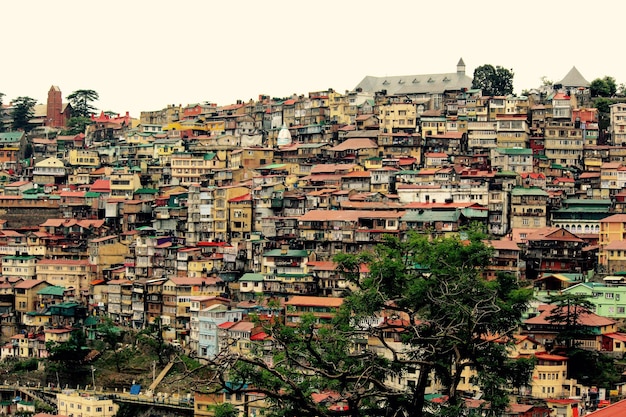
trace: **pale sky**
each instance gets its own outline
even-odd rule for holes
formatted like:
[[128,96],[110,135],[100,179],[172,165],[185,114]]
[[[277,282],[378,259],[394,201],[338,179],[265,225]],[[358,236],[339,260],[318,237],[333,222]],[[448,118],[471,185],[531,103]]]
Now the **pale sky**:
[[459,58],[463,57],[470,77],[476,67],[487,64],[513,69],[515,92],[537,87],[542,76],[559,82],[574,65],[588,81],[607,75],[613,76],[618,84],[626,82],[626,63],[621,54],[625,34],[622,21],[626,7],[623,1],[531,0],[514,2],[496,1],[422,1],[318,0],[314,1],[230,0],[124,0],[93,1],[89,0],[22,0],[0,2],[0,26],[3,35],[0,44],[0,89],[6,103],[19,96],[29,96],[44,104],[51,84],[59,86],[64,97],[79,89],[93,89],[101,96],[95,107],[120,113],[128,111],[137,119],[141,110],[156,110],[171,104],[187,104],[208,101],[223,105],[242,100],[257,99],[259,94],[281,97],[333,88],[338,91],[352,90],[366,75],[383,76],[454,72]]

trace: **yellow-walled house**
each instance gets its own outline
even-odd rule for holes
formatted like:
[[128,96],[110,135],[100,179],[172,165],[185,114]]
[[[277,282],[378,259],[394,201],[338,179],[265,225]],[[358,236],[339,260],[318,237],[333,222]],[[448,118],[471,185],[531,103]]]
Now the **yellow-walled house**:
[[201,153],[203,154],[181,153],[175,153],[170,156],[172,181],[172,184],[183,185],[185,186],[191,184],[200,183],[205,179],[212,177],[214,170],[226,167],[226,162],[219,159],[216,153],[212,152]]
[[134,192],[142,187],[140,176],[137,172],[131,172],[126,167],[119,169],[114,169],[109,177],[110,181],[111,197],[123,197],[127,199],[132,199]]
[[68,154],[67,160],[72,167],[85,167],[96,168],[100,166],[100,158],[98,152],[94,150],[80,149],[71,149]]
[[104,271],[110,268],[112,265],[123,264],[127,255],[129,254],[129,247],[120,242],[120,237],[117,235],[112,235],[88,240],[89,263],[94,266],[95,270],[96,278],[100,279],[104,278]]
[[37,292],[50,286],[50,284],[42,280],[29,279],[21,281],[15,284],[14,288],[15,294],[15,309],[18,314],[18,320],[23,315],[28,312],[36,310],[39,303],[39,298]]
[[[113,400],[105,397],[80,393],[72,390],[65,390],[61,393],[57,393],[58,414],[73,417],[114,417],[117,413],[119,409],[119,405],[113,402]],[[97,386],[97,378],[96,383]]]
[[92,268],[88,260],[54,259],[42,259],[37,262],[36,269],[37,279],[44,280],[53,285],[60,286],[67,288],[71,287],[75,289],[76,293],[86,297],[89,292],[90,284],[95,276],[92,272]]

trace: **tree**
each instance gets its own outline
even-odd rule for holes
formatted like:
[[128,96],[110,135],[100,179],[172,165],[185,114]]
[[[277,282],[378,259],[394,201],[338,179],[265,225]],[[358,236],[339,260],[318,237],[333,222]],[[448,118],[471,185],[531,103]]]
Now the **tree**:
[[64,363],[72,363],[81,362],[85,357],[89,351],[87,347],[86,338],[84,332],[80,329],[74,329],[71,333],[68,341],[60,343],[56,342],[46,342],[46,348],[50,355],[49,358],[53,361]]
[[570,350],[575,347],[580,339],[591,335],[589,328],[583,325],[581,318],[591,313],[594,307],[588,296],[581,294],[566,293],[553,295],[549,296],[549,304],[554,306],[547,319],[551,323],[560,326],[560,330],[557,336],[556,341],[565,345],[566,349]]
[[0,92],[0,132],[4,132],[5,130],[4,121],[4,117],[5,111],[3,105],[3,98],[5,95],[4,93]]
[[513,71],[499,66],[495,67],[489,64],[488,64],[475,68],[473,76],[472,88],[478,89],[482,90],[483,95],[488,96],[505,96],[513,93],[513,81],[514,75]]
[[590,92],[592,97],[610,97],[614,96],[617,92],[617,86],[616,82],[614,78],[610,76],[604,76],[606,77],[594,79],[590,84]]
[[[510,336],[517,328],[532,292],[519,286],[515,278],[509,275],[501,275],[492,283],[482,278],[481,271],[489,262],[492,252],[481,240],[482,236],[471,229],[466,242],[458,238],[434,238],[411,233],[405,241],[388,236],[371,252],[339,255],[333,260],[339,264],[337,270],[352,281],[359,288],[344,299],[343,307],[331,323],[320,325],[313,316],[306,316],[293,328],[278,319],[261,324],[273,343],[273,357],[228,353],[212,362],[221,388],[236,389],[246,387],[266,395],[274,405],[274,415],[289,415],[297,410],[299,415],[331,416],[331,411],[310,400],[313,392],[333,392],[336,399],[348,403],[350,415],[409,416],[425,416],[424,397],[428,380],[433,376],[444,386],[448,399],[440,414],[452,413],[464,406],[462,394],[458,390],[462,371],[471,367],[476,370],[476,382],[484,388],[484,398],[492,403],[486,412],[496,415],[506,407],[507,388],[527,384],[532,363],[515,362],[507,357],[507,347],[511,340]],[[412,369],[420,370],[415,385],[407,390],[397,388],[390,382]],[[364,263],[369,265],[369,274],[361,280],[358,267]],[[369,340],[368,349],[362,339]]]
[[237,417],[239,416],[239,412],[232,404],[228,403],[222,403],[224,404],[219,404],[215,406],[214,411],[214,416],[217,417]]
[[104,322],[99,324],[97,330],[100,337],[105,344],[108,350],[110,350],[113,354],[113,358],[118,373],[121,372],[121,362],[122,356],[120,350],[117,349],[118,345],[123,339],[123,334],[118,326],[117,327],[109,317]]
[[161,367],[165,365],[169,359],[174,349],[171,345],[167,344],[163,336],[163,331],[168,330],[168,326],[163,325],[161,317],[156,317],[154,322],[149,324],[145,329],[138,333],[137,338],[141,341],[149,346],[157,356],[159,364]]
[[82,116],[75,116],[68,119],[66,129],[64,132],[65,135],[76,135],[85,132],[86,127],[92,123],[91,118]]
[[96,110],[96,109],[91,103],[98,100],[99,96],[97,92],[93,90],[87,89],[81,89],[73,92],[67,97],[72,107],[73,115],[79,117],[89,118]]
[[34,114],[34,107],[36,103],[35,99],[25,96],[21,96],[13,100],[13,106],[12,117],[13,119],[12,128],[16,130],[22,130],[26,131],[30,130],[31,126],[30,127],[29,122],[32,118]]

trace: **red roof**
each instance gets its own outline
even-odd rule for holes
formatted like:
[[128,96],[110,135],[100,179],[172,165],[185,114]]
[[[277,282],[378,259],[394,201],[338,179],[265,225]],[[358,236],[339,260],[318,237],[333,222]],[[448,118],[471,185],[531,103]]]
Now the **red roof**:
[[[615,324],[614,320],[598,315],[592,312],[587,312],[579,311],[578,318],[581,325],[593,327],[601,327]],[[524,321],[524,324],[539,325],[558,325],[559,323],[549,321],[548,319],[558,307],[553,305],[543,305],[539,307],[540,314]]]
[[91,186],[90,191],[95,192],[110,192],[111,190],[110,184],[110,180],[102,179],[97,179]]
[[606,407],[587,414],[586,416],[593,417],[617,417],[626,415],[626,400],[621,400]]

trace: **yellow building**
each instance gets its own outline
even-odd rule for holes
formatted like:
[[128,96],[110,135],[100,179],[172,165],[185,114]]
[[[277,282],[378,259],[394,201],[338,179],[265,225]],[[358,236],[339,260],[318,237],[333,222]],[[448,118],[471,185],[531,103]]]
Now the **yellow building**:
[[340,125],[354,124],[354,118],[356,115],[356,111],[352,114],[348,95],[344,95],[334,91],[331,91],[328,96],[329,102],[329,112],[330,120],[335,122]]
[[181,153],[175,153],[170,156],[172,181],[177,184],[182,185],[187,185],[195,183],[200,183],[204,180],[211,178],[215,169],[226,168],[226,163],[218,158],[216,153],[210,152],[201,154]]
[[88,295],[90,283],[94,277],[88,260],[52,259],[42,259],[37,262],[36,269],[36,275],[39,280],[44,280],[53,285],[60,286],[67,288],[73,287],[77,294]]
[[529,395],[536,398],[562,398],[565,394],[563,387],[567,378],[567,362],[568,358],[564,356],[549,354],[544,352],[535,354],[536,362],[531,381]]
[[119,409],[118,405],[114,403],[112,399],[105,399],[100,396],[86,394],[77,392],[73,390],[65,390],[57,395],[58,413],[70,417],[114,417],[117,413]]
[[229,207],[229,200],[234,198],[243,196],[250,193],[250,189],[248,187],[240,185],[235,185],[231,186],[225,186],[215,189],[214,194],[213,217],[213,240],[224,241],[228,240],[228,232],[230,212]]
[[[417,131],[417,105],[411,101],[408,102],[404,99],[381,105],[379,108],[380,129],[385,133],[400,131],[403,131],[412,133]],[[445,117],[444,119],[444,126],[445,124]]]
[[121,242],[119,236],[115,235],[111,235],[89,240],[88,244],[89,260],[90,265],[94,265],[94,273],[96,274],[96,278],[104,278],[104,270],[109,268],[113,265],[123,264],[126,258],[129,254],[129,247]]
[[526,115],[502,115],[497,118],[496,130],[497,134],[496,141],[497,147],[504,148],[512,148],[519,147],[524,148],[528,147],[529,139],[529,129]]
[[252,231],[253,231],[253,200],[251,194],[247,192],[247,194],[232,198],[228,200],[229,208],[229,225],[230,232],[228,238],[229,242],[240,242],[238,241],[249,239]]
[[115,169],[110,175],[110,179],[111,197],[124,197],[127,199],[132,199],[135,191],[141,188],[141,180],[138,173],[129,171],[126,167],[122,169]]
[[78,149],[71,149],[68,154],[67,160],[71,166],[76,167],[80,166],[87,167],[96,168],[100,166],[100,158],[98,152],[94,150]]
[[19,316],[20,317],[26,313],[37,309],[39,299],[37,292],[50,286],[50,284],[44,281],[31,279],[18,282],[14,287],[15,295],[15,309]]
[[5,277],[15,277],[27,280],[32,279],[36,277],[36,270],[37,258],[32,255],[15,255],[9,256],[2,257],[2,275]]
[[[599,254],[599,263],[606,268],[609,268],[609,258],[615,263],[621,263],[626,257],[626,245],[623,244],[626,242],[626,214],[615,214],[600,220],[599,243],[600,247]],[[610,269],[606,269],[607,273]]]
[[55,343],[64,343],[69,341],[71,336],[72,330],[68,328],[54,328],[52,329],[44,329],[44,339],[46,343],[50,342]]

